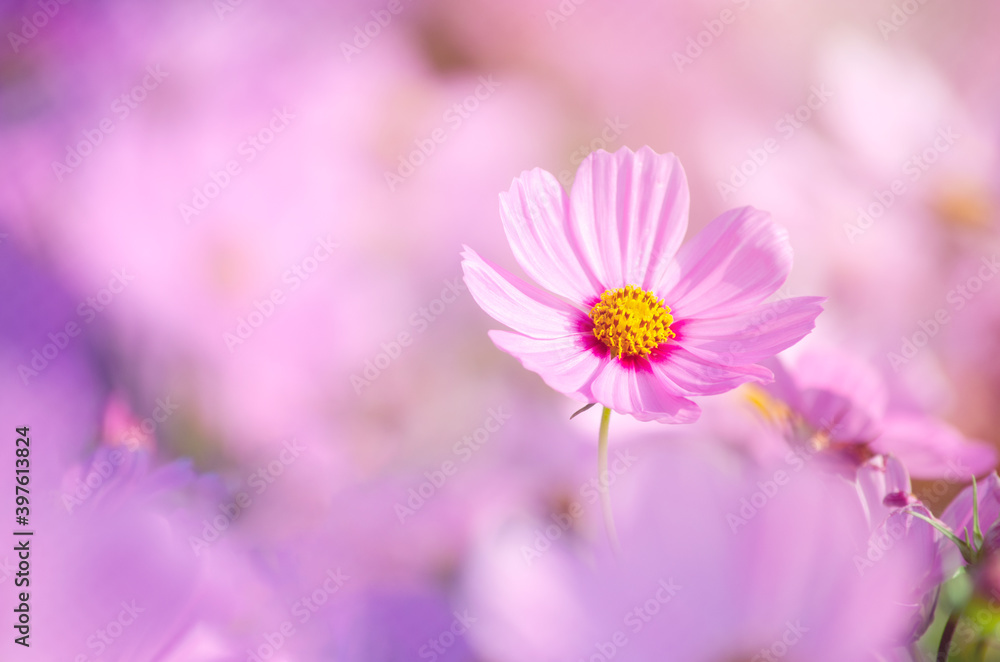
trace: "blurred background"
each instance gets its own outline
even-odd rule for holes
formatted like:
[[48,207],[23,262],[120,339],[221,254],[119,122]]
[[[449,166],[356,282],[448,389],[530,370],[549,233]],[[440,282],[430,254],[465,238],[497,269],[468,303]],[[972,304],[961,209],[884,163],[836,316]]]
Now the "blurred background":
[[[971,436],[1000,444],[1000,240],[1000,40],[1000,6],[993,2],[720,0],[681,3],[640,0],[401,0],[265,3],[255,0],[6,1],[0,10],[5,43],[0,48],[0,410],[12,445],[15,426],[31,426],[34,655],[41,660],[507,660],[498,635],[469,622],[470,574],[511,529],[532,535],[555,522],[560,546],[603,543],[594,487],[597,410],[568,421],[578,404],[552,391],[486,338],[494,323],[475,305],[462,282],[458,255],[464,243],[517,273],[499,220],[497,196],[525,169],[545,167],[569,188],[578,164],[592,150],[647,146],[679,155],[691,184],[691,233],[728,208],[749,204],[768,211],[789,230],[797,264],[781,295],[827,295],[826,311],[803,345],[840,347],[868,361],[890,384],[893,403],[937,414]],[[754,414],[740,391],[705,403],[703,421],[682,429],[614,420],[612,453],[670,439],[740,449]],[[14,607],[14,553],[0,552],[3,610]],[[931,509],[939,513],[956,487],[917,484]],[[4,660],[27,655],[4,638]]]

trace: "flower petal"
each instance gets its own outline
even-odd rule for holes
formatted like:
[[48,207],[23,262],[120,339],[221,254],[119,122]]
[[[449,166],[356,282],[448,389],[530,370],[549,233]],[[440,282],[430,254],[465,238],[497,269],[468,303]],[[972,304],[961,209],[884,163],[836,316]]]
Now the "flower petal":
[[554,338],[539,339],[504,331],[490,331],[489,336],[498,347],[518,359],[525,368],[540,375],[547,385],[559,392],[590,402],[590,383],[606,361],[590,346],[587,334],[578,334]]
[[884,503],[888,494],[899,493],[909,494],[912,490],[910,480],[905,467],[896,457],[877,455],[867,461],[857,469],[856,484],[871,530],[880,525],[894,509]]
[[508,192],[500,194],[500,213],[506,235],[515,257],[524,271],[540,285],[555,293],[582,305],[600,294],[604,289],[594,274],[581,263],[580,252],[569,229],[570,209],[569,198],[561,185],[552,174],[539,168],[523,172],[512,184]]
[[659,281],[672,262],[687,230],[689,207],[689,192],[685,174],[677,158],[672,154],[659,155],[647,146],[634,152],[624,147],[612,154],[601,149],[589,155],[579,167],[570,195],[573,233],[589,267],[607,290],[633,284],[649,290]]
[[944,478],[963,479],[973,475],[980,475],[993,469],[997,463],[997,453],[995,448],[986,442],[967,439],[956,429],[932,418],[918,415],[890,415],[884,420],[882,434],[872,445],[872,449],[881,453],[892,453],[900,458],[914,477],[925,479]]
[[766,386],[764,390],[773,397],[784,403],[794,411],[801,411],[801,395],[799,387],[793,375],[777,356],[761,361],[761,365],[772,372],[774,381]]
[[696,355],[679,345],[671,344],[656,351],[651,357],[651,365],[655,373],[675,384],[688,395],[712,395],[729,391],[745,383],[752,381],[767,382],[774,376],[767,368],[754,364],[743,366],[727,366]]
[[772,356],[796,343],[813,329],[816,317],[822,312],[823,297],[797,297],[767,303],[741,314],[715,319],[681,319],[672,326],[677,334],[676,342],[695,354],[726,366],[743,365],[759,362]]
[[602,371],[596,376],[591,385],[591,390],[594,400],[618,413],[631,415],[641,421],[655,420],[666,423],[691,423],[699,418],[701,411],[698,405],[683,396],[680,389],[664,375],[653,372],[649,363],[644,361],[625,362],[612,359],[604,364]]
[[586,316],[583,312],[547,293],[538,289],[482,258],[471,249],[465,247],[462,264],[465,282],[477,303],[493,318],[519,332],[537,338],[553,338],[579,332],[586,321]]
[[774,294],[786,279],[792,266],[792,251],[786,231],[774,222],[769,214],[749,207],[726,211],[680,248],[670,269],[656,286],[656,290],[679,317],[715,317],[747,311]]
[[[816,427],[827,429],[835,440],[847,442],[857,441],[870,442],[880,433],[880,424],[886,413],[888,394],[884,381],[878,372],[868,363],[851,354],[838,350],[824,349],[807,351],[797,361],[795,367],[796,380],[801,389],[800,411],[806,419]],[[837,422],[836,426],[822,425],[823,420]]]
[[855,400],[831,391],[816,389],[805,389],[801,393],[799,413],[813,429],[824,431],[834,442],[852,444],[865,444],[878,437],[880,430],[880,421],[871,417],[865,409],[858,407]]

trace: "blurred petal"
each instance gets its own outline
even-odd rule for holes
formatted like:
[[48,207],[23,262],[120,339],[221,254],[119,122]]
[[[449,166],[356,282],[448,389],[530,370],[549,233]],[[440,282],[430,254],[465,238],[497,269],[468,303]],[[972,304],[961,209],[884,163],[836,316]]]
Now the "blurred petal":
[[914,477],[925,479],[941,478],[964,479],[972,475],[980,475],[993,469],[997,462],[997,450],[991,445],[982,441],[966,439],[957,429],[931,418],[917,415],[890,415],[884,420],[881,436],[872,443],[872,448],[878,452],[895,454],[904,462]]
[[884,503],[887,495],[900,493],[911,494],[911,483],[905,467],[897,458],[879,455],[868,460],[858,469],[856,482],[866,514],[869,520],[869,526],[873,529],[881,524],[894,509]]
[[764,387],[767,393],[781,401],[792,409],[797,411],[801,410],[800,393],[799,387],[793,375],[779,358],[775,356],[761,361],[760,365],[770,370],[774,381]]
[[[860,360],[853,355],[842,351],[826,349],[820,351],[806,351],[796,363],[796,374],[798,383],[803,391],[821,391],[836,394],[850,403],[850,406],[857,410],[853,415],[859,419],[867,416],[873,426],[879,422],[885,415],[888,399],[888,394],[883,380],[868,362]],[[868,435],[876,432],[874,427],[870,430],[858,431],[858,435]],[[809,409],[809,403],[803,403],[805,411]]]

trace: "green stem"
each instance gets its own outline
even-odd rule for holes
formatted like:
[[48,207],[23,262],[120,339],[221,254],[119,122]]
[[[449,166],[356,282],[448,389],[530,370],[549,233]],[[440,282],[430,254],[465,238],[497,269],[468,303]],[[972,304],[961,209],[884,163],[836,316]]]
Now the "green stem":
[[608,463],[608,435],[611,411],[608,407],[604,407],[600,425],[598,455],[598,482],[605,524],[612,549],[616,556],[620,555],[620,549],[610,501]]

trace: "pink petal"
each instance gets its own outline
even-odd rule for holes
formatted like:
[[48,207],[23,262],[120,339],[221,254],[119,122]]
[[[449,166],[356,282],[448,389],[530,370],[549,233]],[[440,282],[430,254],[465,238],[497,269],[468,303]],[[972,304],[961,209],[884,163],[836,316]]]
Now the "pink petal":
[[871,528],[877,527],[895,509],[885,505],[885,498],[892,493],[912,493],[911,483],[904,465],[896,457],[879,455],[872,458],[858,468],[856,483],[862,498],[862,503],[866,510]]
[[749,310],[775,293],[788,276],[792,265],[792,250],[785,230],[773,222],[769,214],[750,207],[744,207],[725,212],[679,249],[671,269],[657,285],[657,290],[678,317],[718,317]]
[[873,421],[878,422],[884,417],[888,400],[888,394],[883,379],[868,363],[851,354],[836,350],[825,349],[820,351],[814,350],[806,352],[797,360],[795,367],[796,379],[802,390],[813,389],[835,393],[850,401],[856,407],[864,412]]
[[537,338],[554,338],[580,332],[587,319],[583,312],[547,293],[532,286],[479,256],[471,249],[465,247],[462,264],[465,282],[477,303],[493,318],[519,332]]
[[751,364],[747,366],[724,366],[713,361],[696,355],[679,345],[671,344],[662,348],[652,355],[651,367],[658,375],[673,382],[688,395],[710,395],[726,392],[750,381],[769,381],[772,376],[770,371],[762,366]]
[[582,265],[579,257],[580,251],[569,229],[570,208],[568,195],[550,172],[537,168],[523,173],[514,180],[509,191],[500,195],[500,214],[508,240],[515,257],[525,272],[540,285],[555,293],[582,305],[601,293],[604,289],[590,270]]
[[896,454],[908,468],[914,477],[925,479],[944,478],[955,481],[965,479],[991,471],[997,464],[997,450],[986,442],[967,439],[956,429],[932,418],[916,415],[891,415],[884,420],[882,434],[872,445],[873,451]]
[[785,404],[793,410],[801,411],[800,394],[799,387],[794,377],[787,369],[779,357],[773,357],[761,361],[761,365],[772,372],[774,381],[766,386],[765,390],[772,396]]
[[606,360],[591,348],[591,334],[578,334],[555,338],[537,339],[514,333],[502,331],[490,331],[489,336],[498,347],[518,359],[525,368],[540,375],[547,385],[555,390],[568,395],[577,395],[579,399],[590,401],[589,385]]
[[670,266],[687,230],[689,206],[689,194],[686,177],[678,160],[673,154],[659,155],[646,146],[635,152],[623,147],[613,154],[599,150],[588,156],[578,169],[570,196],[574,233],[587,264],[607,290],[629,284],[638,285],[647,290],[652,289]]
[[834,442],[861,444],[870,442],[878,436],[880,431],[879,419],[875,419],[852,399],[830,391],[814,389],[805,389],[800,394],[800,407],[799,412],[813,429],[825,431]]
[[618,413],[631,415],[641,421],[655,420],[666,423],[690,423],[697,420],[702,411],[695,403],[683,397],[679,388],[664,375],[653,372],[647,361],[626,362],[611,360],[605,363],[601,372],[596,376],[591,385],[591,390],[594,400]]
[[826,299],[820,297],[796,297],[763,304],[750,311],[715,319],[682,319],[671,326],[677,334],[676,342],[704,359],[712,357],[715,363],[724,366],[745,365],[762,361],[793,345],[810,332],[814,327],[815,318],[822,312],[821,302]]

